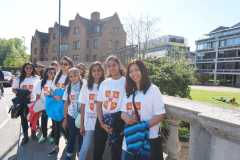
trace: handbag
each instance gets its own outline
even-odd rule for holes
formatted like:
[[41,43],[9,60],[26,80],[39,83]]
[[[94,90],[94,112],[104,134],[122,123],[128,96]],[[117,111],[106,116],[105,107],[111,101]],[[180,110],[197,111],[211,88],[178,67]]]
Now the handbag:
[[81,114],[79,112],[75,120],[75,126],[78,128],[82,127],[81,126]]
[[39,112],[45,110],[45,103],[43,98],[42,97],[36,101],[33,109],[34,109],[34,112]]
[[124,134],[127,146],[127,150],[130,154],[134,155],[134,159],[139,160],[143,160],[141,159],[148,160],[150,155],[150,150],[149,131],[149,126],[147,122],[145,121],[141,121],[140,116],[137,110],[137,108],[135,102],[135,92],[133,92],[132,101],[134,109],[137,119],[137,123],[132,125],[126,125],[124,129]]

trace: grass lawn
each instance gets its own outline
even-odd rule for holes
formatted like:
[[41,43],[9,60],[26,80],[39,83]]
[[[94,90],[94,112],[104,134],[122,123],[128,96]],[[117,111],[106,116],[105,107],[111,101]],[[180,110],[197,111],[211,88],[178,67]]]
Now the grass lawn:
[[[214,105],[217,106],[225,108],[236,108],[236,107],[240,108],[240,92],[235,93],[237,92],[225,91],[211,91],[198,89],[194,89],[192,87],[191,91],[191,94],[192,100],[197,101],[199,101],[209,103]],[[237,101],[238,105],[234,105],[222,102],[215,99],[213,98],[218,98],[221,97],[231,98],[235,97],[236,101]]]

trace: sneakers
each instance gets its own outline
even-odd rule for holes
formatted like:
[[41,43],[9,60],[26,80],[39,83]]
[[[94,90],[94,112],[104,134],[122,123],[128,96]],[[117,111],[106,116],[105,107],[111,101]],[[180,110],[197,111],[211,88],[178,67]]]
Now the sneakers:
[[37,140],[37,138],[36,134],[32,134],[31,137],[32,140]]
[[48,157],[55,156],[58,154],[59,150],[59,148],[55,148],[50,152],[48,153]]
[[46,140],[46,138],[42,136],[41,136],[38,141],[38,143],[44,143]]
[[27,144],[29,140],[29,138],[28,137],[24,137],[21,142],[21,145]]
[[51,144],[55,143],[54,142],[54,138],[50,136],[48,138],[48,142]]

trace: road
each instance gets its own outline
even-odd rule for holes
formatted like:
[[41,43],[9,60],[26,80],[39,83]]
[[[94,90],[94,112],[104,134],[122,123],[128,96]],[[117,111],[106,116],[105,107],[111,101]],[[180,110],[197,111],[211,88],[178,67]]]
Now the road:
[[11,93],[11,88],[5,88],[5,92],[4,96],[0,100],[0,154],[0,160],[52,160],[61,159],[65,144],[63,137],[60,141],[60,151],[58,156],[56,157],[49,158],[48,159],[47,154],[51,149],[51,145],[47,143],[43,144],[39,144],[35,141],[33,141],[30,139],[29,143],[23,146],[18,145],[22,135],[20,131],[20,119],[11,119],[8,113],[9,108],[11,105],[11,100],[14,96],[12,92]]

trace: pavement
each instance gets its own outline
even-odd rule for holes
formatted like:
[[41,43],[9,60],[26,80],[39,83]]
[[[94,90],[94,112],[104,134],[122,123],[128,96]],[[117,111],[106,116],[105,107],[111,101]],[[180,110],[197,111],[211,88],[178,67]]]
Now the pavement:
[[208,86],[196,85],[192,85],[191,88],[194,89],[205,90],[209,91],[224,92],[229,92],[240,93],[240,88],[233,87],[219,86]]
[[65,140],[61,137],[60,144],[60,150],[59,154],[55,157],[48,158],[47,153],[51,150],[52,146],[48,143],[47,142],[43,144],[38,144],[37,141],[30,140],[27,145],[21,146],[20,145],[20,144],[22,136],[20,124],[20,119],[11,119],[8,113],[8,111],[11,105],[11,100],[14,96],[14,95],[11,90],[11,88],[5,88],[5,92],[4,96],[0,99],[0,149],[0,160],[54,160],[63,159],[64,154]]

